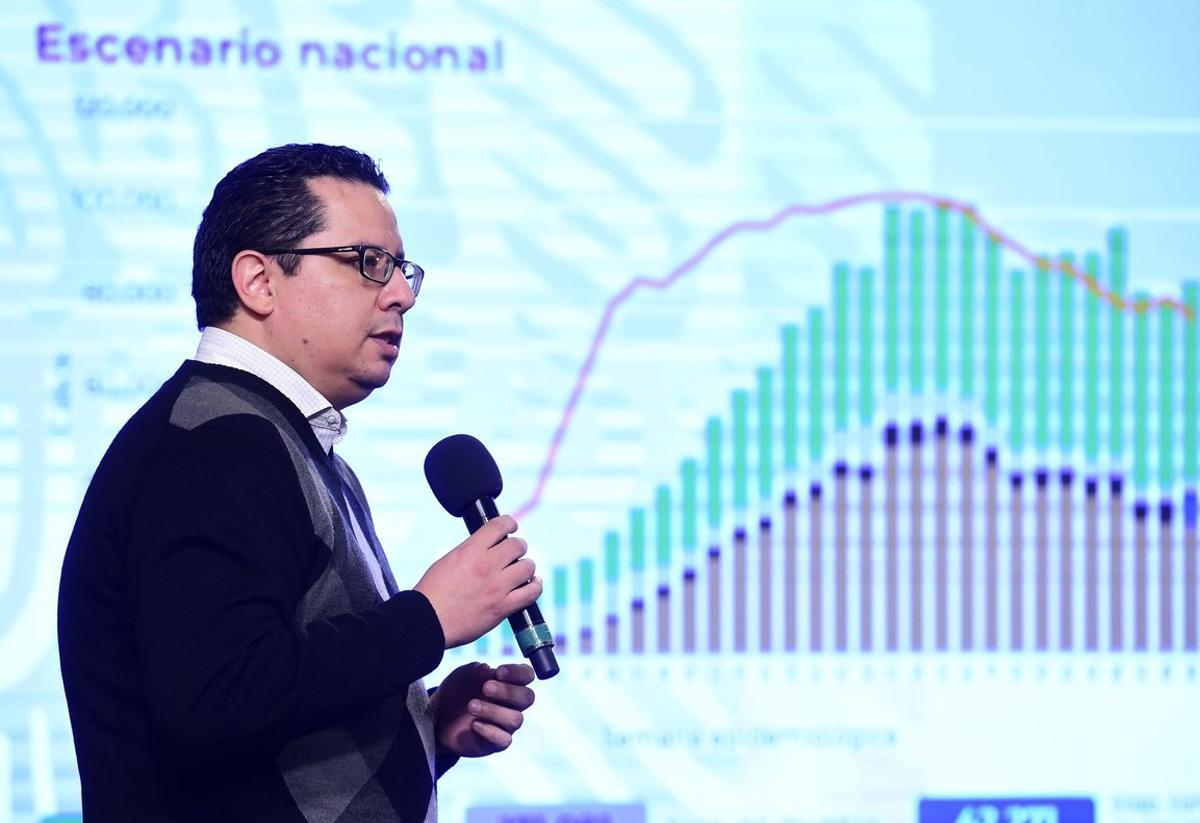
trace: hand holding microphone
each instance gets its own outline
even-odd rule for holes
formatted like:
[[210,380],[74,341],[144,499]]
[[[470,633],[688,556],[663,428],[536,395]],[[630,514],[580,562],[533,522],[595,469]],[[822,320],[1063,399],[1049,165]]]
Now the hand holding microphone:
[[534,563],[524,556],[528,547],[523,540],[509,536],[517,529],[513,518],[499,515],[494,501],[503,489],[498,466],[483,444],[469,435],[459,434],[441,440],[430,450],[425,462],[425,474],[437,499],[450,514],[463,518],[472,536],[434,564],[415,587],[428,597],[442,623],[448,646],[460,645],[482,636],[506,615],[523,654],[528,658],[539,680],[552,677],[560,671],[552,649],[554,640],[535,602],[542,590],[542,581],[533,577]]

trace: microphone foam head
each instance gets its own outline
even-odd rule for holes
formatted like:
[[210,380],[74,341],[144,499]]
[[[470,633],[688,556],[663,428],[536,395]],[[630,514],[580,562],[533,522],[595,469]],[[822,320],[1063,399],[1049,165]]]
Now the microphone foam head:
[[443,439],[433,446],[425,459],[424,468],[427,480],[437,500],[452,516],[461,517],[471,508],[476,500],[487,498],[496,499],[502,491],[502,480],[498,466],[486,447],[478,439],[466,434],[456,434]]

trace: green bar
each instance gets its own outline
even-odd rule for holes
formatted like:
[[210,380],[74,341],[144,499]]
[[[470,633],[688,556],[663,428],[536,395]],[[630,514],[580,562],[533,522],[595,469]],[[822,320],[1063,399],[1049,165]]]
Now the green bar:
[[486,634],[481,636],[475,641],[474,646],[476,653],[482,655],[488,654],[490,645],[489,640],[489,635]]
[[950,375],[949,325],[951,313],[950,306],[949,262],[949,210],[944,206],[938,206],[935,215],[935,239],[936,305],[936,338],[935,371],[936,388],[940,392],[949,391]]
[[1158,384],[1159,398],[1159,418],[1158,425],[1159,441],[1158,456],[1160,489],[1164,492],[1169,492],[1175,481],[1175,457],[1179,444],[1175,441],[1174,418],[1175,382],[1174,359],[1174,314],[1172,308],[1164,306],[1158,312],[1160,336],[1159,341],[1159,365],[1155,378]]
[[[1110,341],[1109,412],[1110,452],[1112,457],[1120,457],[1124,450],[1124,433],[1123,420],[1125,415],[1124,402],[1124,328],[1126,317],[1124,309],[1114,306],[1111,310]],[[1123,229],[1113,229],[1108,232],[1109,252],[1109,289],[1116,298],[1123,298],[1126,286],[1126,239]]]
[[975,367],[975,342],[977,331],[975,324],[975,299],[976,255],[975,222],[972,214],[962,214],[960,245],[961,291],[960,323],[961,373],[960,381],[963,397],[970,398],[974,396]]
[[996,239],[989,235],[986,241],[986,288],[985,305],[986,349],[985,417],[988,423],[994,427],[999,422],[1000,393],[1000,338],[999,317],[1001,313],[1000,276],[1002,261],[1001,247]]
[[884,261],[886,310],[885,317],[885,370],[886,390],[893,393],[899,390],[900,376],[900,212],[897,206],[889,206],[885,211],[885,257]]
[[586,605],[590,605],[593,599],[594,591],[594,582],[595,564],[593,559],[589,558],[585,558],[579,561],[580,601]]
[[835,370],[834,390],[835,400],[835,429],[841,433],[849,428],[849,359],[850,349],[849,334],[850,266],[840,263],[835,266],[833,274]]
[[872,422],[875,410],[874,379],[874,272],[870,267],[864,267],[859,270],[860,294],[860,324],[859,357],[860,373],[859,400],[860,422],[865,426]]
[[786,470],[795,470],[798,465],[798,443],[799,391],[798,387],[799,353],[799,327],[793,324],[783,326],[783,401],[784,423],[784,461]]
[[671,502],[670,487],[664,484],[659,486],[656,491],[655,504],[656,512],[655,531],[656,553],[657,564],[660,569],[669,568],[671,561]]
[[910,216],[910,350],[911,354],[910,369],[910,381],[913,394],[918,395],[922,393],[924,384],[924,316],[926,309],[924,302],[924,212],[914,211]]
[[556,608],[562,608],[566,606],[568,599],[568,583],[567,568],[564,566],[556,566],[553,570],[553,589],[554,593],[553,597]]
[[636,507],[630,511],[630,551],[631,569],[635,572],[641,572],[645,567],[646,536],[645,529],[646,512],[642,507]]
[[[1100,316],[1101,300],[1093,287],[1086,290],[1085,373],[1085,451],[1088,463],[1094,465],[1099,458],[1100,452]],[[1085,269],[1094,286],[1099,284],[1100,256],[1094,252],[1086,254]]]
[[713,417],[708,420],[706,429],[707,437],[707,506],[709,526],[713,529],[720,527],[722,512],[722,499],[721,495],[722,483],[721,447],[722,441],[722,423],[719,418]]
[[1074,268],[1074,257],[1070,254],[1063,254],[1061,258],[1063,271],[1058,277],[1060,296],[1059,320],[1060,326],[1059,349],[1060,363],[1059,384],[1060,408],[1060,448],[1065,455],[1074,449],[1074,391],[1075,295],[1077,288],[1075,277],[1069,272]]
[[1192,317],[1185,321],[1184,378],[1184,478],[1191,486],[1200,481],[1200,282],[1189,282],[1184,285],[1184,301],[1192,310]]
[[811,461],[815,464],[819,463],[822,456],[824,441],[823,416],[824,406],[824,394],[822,381],[823,373],[823,312],[819,309],[810,309],[809,314],[809,401],[810,428],[809,433],[809,449]]
[[1011,310],[1010,314],[1012,327],[1011,345],[1010,422],[1010,444],[1014,453],[1022,452],[1024,445],[1024,428],[1025,404],[1023,388],[1027,377],[1024,366],[1024,336],[1023,321],[1025,313],[1024,282],[1024,272],[1015,268],[1010,275],[1012,285]]
[[1048,263],[1043,259],[1039,259],[1035,272],[1036,296],[1035,321],[1036,325],[1035,441],[1038,452],[1044,453],[1050,445],[1050,399],[1049,395],[1050,365],[1050,282],[1051,274]]
[[744,510],[748,503],[748,414],[749,396],[747,390],[734,390],[732,397],[732,420],[733,438],[734,506],[739,510]]
[[1135,306],[1139,307],[1134,319],[1134,464],[1133,472],[1135,488],[1143,492],[1148,488],[1150,468],[1149,454],[1150,394],[1149,389],[1150,373],[1150,329],[1149,312],[1140,308],[1144,301],[1149,300],[1149,295],[1139,292],[1134,296]]
[[698,496],[697,492],[698,480],[698,465],[696,459],[689,458],[684,460],[681,466],[682,496],[683,507],[682,516],[682,541],[685,552],[691,554],[696,548],[698,541]]
[[615,584],[619,578],[619,534],[615,531],[607,531],[604,536],[604,548],[606,583]]
[[772,456],[773,452],[773,409],[774,405],[773,384],[773,370],[764,366],[757,371],[758,417],[758,483],[761,500],[770,500],[772,496],[773,466]]

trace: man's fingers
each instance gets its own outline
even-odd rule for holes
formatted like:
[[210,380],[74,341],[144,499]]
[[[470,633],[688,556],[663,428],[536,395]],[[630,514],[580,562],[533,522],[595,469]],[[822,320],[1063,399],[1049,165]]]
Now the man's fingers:
[[533,690],[524,685],[505,683],[494,680],[490,680],[484,683],[482,690],[486,700],[522,711],[529,708],[533,704],[535,697]]
[[500,543],[509,535],[517,531],[518,524],[511,516],[503,515],[486,522],[473,536],[484,543],[485,547],[492,547]]
[[474,700],[469,703],[469,711],[477,718],[497,726],[510,733],[516,732],[523,725],[523,716],[520,711],[483,700]]
[[529,664],[506,664],[496,668],[496,676],[499,680],[521,686],[526,686],[533,682],[535,675],[534,669]]
[[472,724],[472,730],[490,743],[496,750],[501,751],[507,749],[512,743],[512,735],[500,728],[496,726],[481,720],[475,720]]

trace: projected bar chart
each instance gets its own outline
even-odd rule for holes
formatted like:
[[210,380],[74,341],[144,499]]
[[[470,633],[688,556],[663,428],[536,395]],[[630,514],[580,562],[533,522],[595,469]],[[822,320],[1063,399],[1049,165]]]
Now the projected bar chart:
[[712,415],[697,436],[698,453],[681,461],[675,481],[658,484],[622,527],[607,531],[598,556],[555,569],[552,589],[563,651],[584,654],[1071,652],[1197,652],[1198,639],[1197,569],[1200,418],[1197,320],[1200,283],[1186,282],[1178,302],[1128,292],[1128,238],[1120,228],[1109,231],[1105,251],[1040,257],[1034,267],[1011,267],[999,240],[981,229],[970,210],[885,208],[881,266],[833,266],[830,310],[817,306],[781,329],[778,363],[747,368],[748,385],[732,391],[725,414]]

